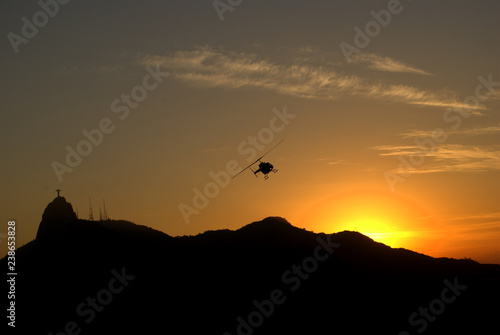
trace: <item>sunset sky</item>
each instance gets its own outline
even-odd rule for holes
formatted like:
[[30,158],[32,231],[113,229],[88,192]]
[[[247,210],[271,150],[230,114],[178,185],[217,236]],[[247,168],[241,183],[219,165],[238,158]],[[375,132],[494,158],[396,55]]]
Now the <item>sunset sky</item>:
[[[6,253],[7,220],[16,220],[18,246],[34,240],[43,211],[59,189],[82,218],[88,218],[90,197],[96,219],[104,198],[110,217],[152,227],[171,235],[191,235],[214,229],[234,229],[269,216],[283,216],[293,225],[317,232],[358,231],[393,247],[402,247],[436,257],[470,257],[481,262],[500,263],[500,1],[266,1],[262,0],[96,1],[16,1],[8,0],[0,2],[1,52],[0,95],[0,185],[1,255]],[[247,166],[284,138],[283,142],[264,158],[280,170],[266,181],[248,171],[231,180],[228,176]]]

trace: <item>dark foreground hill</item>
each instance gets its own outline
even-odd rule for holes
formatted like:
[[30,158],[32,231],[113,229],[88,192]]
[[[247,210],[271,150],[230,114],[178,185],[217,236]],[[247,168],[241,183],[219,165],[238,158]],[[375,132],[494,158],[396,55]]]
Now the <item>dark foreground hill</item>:
[[[23,334],[246,334],[493,334],[499,332],[498,319],[500,312],[500,266],[479,264],[470,260],[437,259],[407,250],[390,248],[359,233],[346,231],[330,235],[313,233],[293,226],[284,219],[275,217],[252,223],[236,231],[221,230],[188,237],[172,237],[149,228],[124,221],[91,221],[79,220],[72,216],[64,198],[58,197],[47,207],[36,239],[16,251],[16,333]],[[4,270],[8,265],[4,258],[0,263]]]

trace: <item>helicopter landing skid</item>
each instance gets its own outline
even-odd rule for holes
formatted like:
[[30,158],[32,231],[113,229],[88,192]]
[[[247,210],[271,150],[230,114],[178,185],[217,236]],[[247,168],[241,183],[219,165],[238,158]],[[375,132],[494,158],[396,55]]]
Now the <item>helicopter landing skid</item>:
[[[268,174],[264,175],[264,179],[266,180],[270,177],[267,175]],[[270,170],[274,173],[278,172],[278,169],[277,169]]]

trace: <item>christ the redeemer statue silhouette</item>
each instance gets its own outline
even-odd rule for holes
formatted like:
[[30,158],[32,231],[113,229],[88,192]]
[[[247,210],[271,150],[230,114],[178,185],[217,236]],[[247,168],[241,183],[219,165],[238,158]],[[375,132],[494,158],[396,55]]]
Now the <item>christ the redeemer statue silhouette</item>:
[[59,189],[56,190],[57,194],[57,197],[60,197],[60,194],[61,190]]

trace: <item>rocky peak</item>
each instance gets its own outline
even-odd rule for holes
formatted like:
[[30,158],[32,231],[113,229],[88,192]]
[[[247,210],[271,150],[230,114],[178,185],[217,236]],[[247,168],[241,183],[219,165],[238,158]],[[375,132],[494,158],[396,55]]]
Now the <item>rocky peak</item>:
[[77,219],[76,213],[74,212],[71,204],[63,197],[58,195],[52,202],[47,205],[42,216],[42,220],[39,226],[37,234],[37,239],[50,237],[52,236],[56,237],[61,229],[64,229],[68,225],[74,223]]

